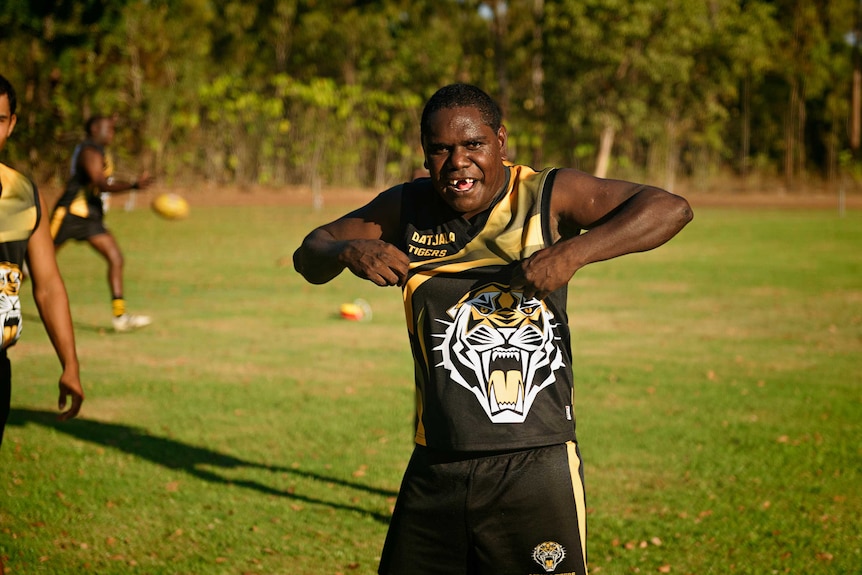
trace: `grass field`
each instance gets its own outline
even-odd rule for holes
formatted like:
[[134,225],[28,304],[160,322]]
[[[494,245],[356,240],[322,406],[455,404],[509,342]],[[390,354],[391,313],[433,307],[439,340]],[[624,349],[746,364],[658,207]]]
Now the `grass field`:
[[[325,286],[307,286],[292,269],[289,256],[310,228],[345,210],[341,205],[317,213],[303,207],[194,207],[191,219],[180,222],[161,221],[145,210],[110,212],[109,221],[126,253],[129,309],[154,315],[155,325],[134,334],[112,334],[104,265],[87,247],[69,244],[59,255],[72,303],[87,399],[80,419],[62,424],[55,422],[57,364],[25,285],[26,328],[21,342],[10,351],[14,373],[12,414],[0,458],[0,551],[8,574],[231,574],[342,575],[375,573],[388,519],[411,448],[412,371],[398,290],[378,288],[346,275]],[[592,573],[752,574],[859,574],[862,564],[862,213],[810,210],[703,208],[683,233],[661,249],[585,268],[571,283],[570,300],[577,385],[578,432],[586,465]],[[372,322],[348,322],[337,317],[338,304],[362,297],[374,307]]]

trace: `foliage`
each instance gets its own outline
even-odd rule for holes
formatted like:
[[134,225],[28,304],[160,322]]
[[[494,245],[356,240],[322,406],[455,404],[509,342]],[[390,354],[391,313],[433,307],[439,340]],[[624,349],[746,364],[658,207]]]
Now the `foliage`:
[[[445,82],[466,81],[481,85],[501,102],[512,137],[512,153],[520,162],[576,166],[620,177],[646,177],[670,188],[678,175],[705,179],[719,171],[747,175],[753,169],[784,174],[786,187],[806,177],[837,179],[842,150],[860,156],[849,140],[853,72],[862,66],[853,38],[862,37],[858,3],[853,0],[713,0],[701,3],[678,0],[440,0],[436,1],[274,0],[207,2],[200,0],[7,0],[0,15],[0,71],[19,88],[21,125],[7,152],[17,167],[56,184],[64,178],[69,153],[87,116],[97,111],[117,113],[123,119],[117,143],[132,171],[147,169],[166,180],[278,184],[290,183],[382,186],[402,180],[421,164],[416,122],[424,100]],[[295,89],[324,90],[318,98],[278,92],[285,76]],[[327,97],[347,99],[336,107]]]

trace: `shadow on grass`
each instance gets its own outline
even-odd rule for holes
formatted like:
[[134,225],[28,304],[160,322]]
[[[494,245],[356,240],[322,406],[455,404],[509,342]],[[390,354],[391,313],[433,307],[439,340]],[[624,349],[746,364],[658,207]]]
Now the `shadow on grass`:
[[126,425],[81,419],[60,423],[55,412],[13,408],[7,425],[23,426],[29,423],[40,425],[85,441],[125,452],[169,469],[180,470],[205,481],[227,485],[234,485],[258,491],[265,494],[279,496],[311,504],[324,505],[334,509],[361,513],[388,525],[390,519],[388,515],[354,506],[331,502],[272,487],[256,481],[229,479],[201,467],[206,466],[226,469],[247,468],[278,472],[328,483],[385,497],[395,497],[395,492],[292,468],[265,464],[245,460],[205,448],[186,444],[173,439],[151,435],[145,429]]
[[[76,331],[85,331],[97,333],[114,333],[113,327],[110,321],[110,315],[106,314],[107,321],[102,324],[90,324],[78,321],[73,319],[74,327]],[[22,317],[26,325],[34,325],[42,322],[39,315],[26,312],[22,312]]]

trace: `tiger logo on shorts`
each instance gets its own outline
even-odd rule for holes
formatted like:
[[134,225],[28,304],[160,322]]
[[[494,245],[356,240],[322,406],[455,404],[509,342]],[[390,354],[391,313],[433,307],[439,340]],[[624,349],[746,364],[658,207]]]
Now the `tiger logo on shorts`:
[[554,371],[565,366],[562,354],[556,343],[554,314],[539,299],[525,300],[521,292],[511,290],[508,286],[492,283],[473,291],[446,312],[453,321],[446,323],[445,333],[435,335],[443,341],[434,349],[442,353],[441,365],[450,372],[452,380],[473,393],[493,423],[523,423],[535,399],[540,391],[555,381]]
[[21,333],[22,317],[20,308],[19,295],[22,279],[22,273],[19,267],[15,264],[7,262],[0,262],[0,326],[2,326],[2,333],[0,333],[0,349],[8,348],[17,341]]
[[553,572],[566,555],[564,547],[557,542],[547,541],[538,545],[534,548],[532,557],[548,573]]

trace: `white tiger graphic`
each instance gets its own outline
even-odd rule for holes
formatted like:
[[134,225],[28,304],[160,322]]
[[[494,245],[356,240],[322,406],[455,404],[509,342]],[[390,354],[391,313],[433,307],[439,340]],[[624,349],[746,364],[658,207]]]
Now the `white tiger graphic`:
[[22,272],[16,264],[8,262],[0,262],[0,329],[0,349],[5,349],[15,344],[20,336],[22,329],[22,317],[19,298],[19,294],[23,276]]
[[524,423],[536,396],[555,380],[554,371],[564,366],[562,354],[556,343],[554,316],[539,299],[524,300],[522,293],[500,284],[492,283],[473,291],[447,311],[452,323],[439,320],[446,325],[445,333],[435,335],[443,341],[434,349],[442,354],[440,365],[449,370],[452,380],[473,393],[493,423]]
[[554,571],[559,564],[566,556],[565,548],[557,542],[551,541],[546,541],[535,547],[533,553],[533,559],[542,566],[545,571],[549,573]]

